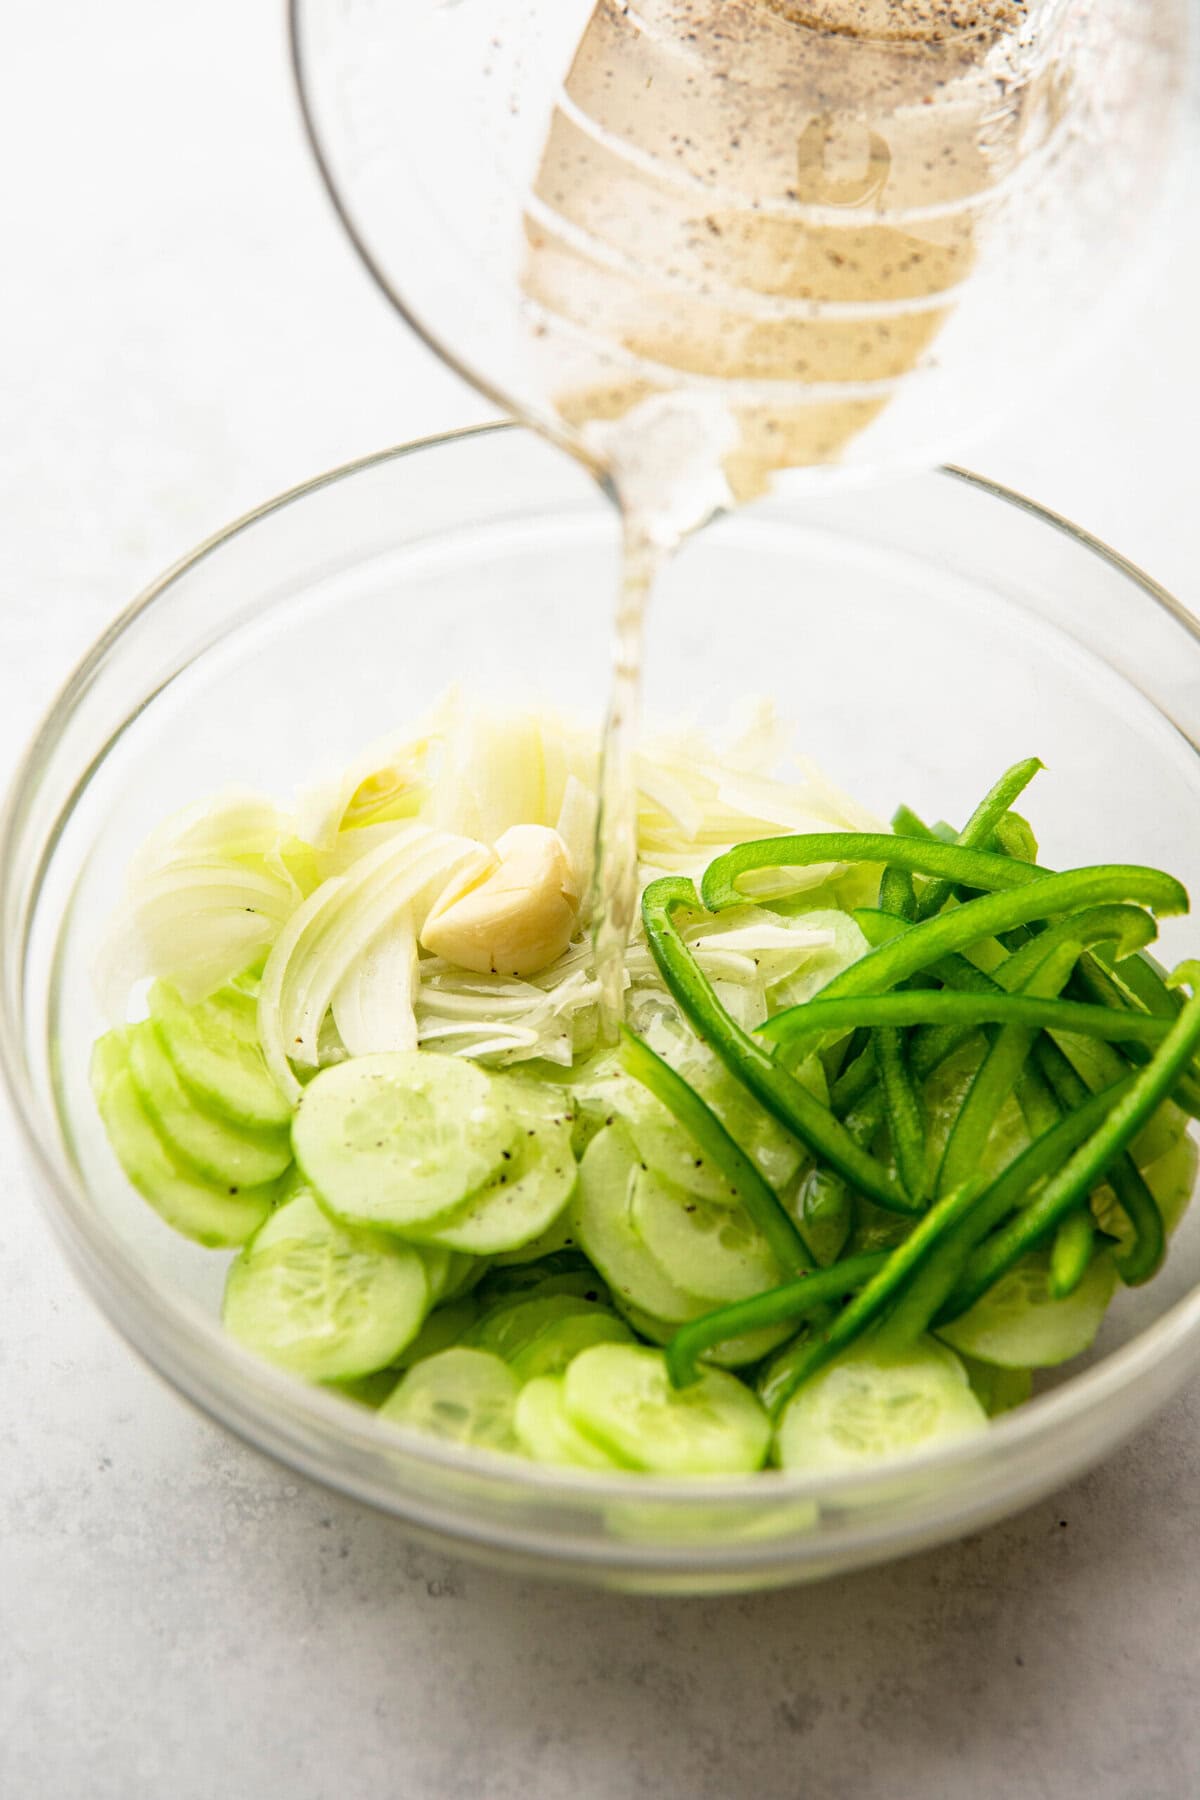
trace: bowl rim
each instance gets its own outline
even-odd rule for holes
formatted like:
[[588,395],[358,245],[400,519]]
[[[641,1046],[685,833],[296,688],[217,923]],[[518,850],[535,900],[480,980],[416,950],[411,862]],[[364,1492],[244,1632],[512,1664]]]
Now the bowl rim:
[[[280,1449],[278,1422],[285,1412],[360,1453],[400,1452],[431,1472],[494,1481],[548,1499],[641,1502],[686,1508],[698,1502],[815,1501],[845,1488],[846,1476],[796,1476],[772,1468],[749,1475],[696,1479],[555,1469],[523,1460],[460,1448],[390,1423],[306,1384],[249,1354],[192,1302],[165,1301],[161,1290],[129,1260],[49,1134],[25,1054],[24,972],[28,935],[55,846],[82,790],[107,752],[103,750],[74,782],[42,845],[16,942],[8,932],[0,952],[0,1067],[27,1154],[41,1180],[35,1184],[43,1213],[67,1260],[110,1324],[152,1369],[214,1421],[268,1455],[331,1487],[382,1506],[377,1488],[316,1463],[292,1442]],[[253,525],[342,481],[422,453],[517,431],[536,437],[529,427],[505,420],[427,436],[355,458],[288,488],[218,529],[156,577],[120,612],[64,679],[18,761],[0,809],[0,918],[11,916],[19,860],[14,854],[46,755],[102,664],[147,611],[163,601],[178,580]],[[1176,1355],[1169,1392],[1187,1376],[1187,1352],[1200,1361],[1200,1290],[1197,1286],[1129,1341],[1050,1391],[989,1422],[988,1432],[854,1474],[853,1488],[867,1496],[905,1478],[969,1468],[985,1445],[1001,1454],[1017,1452],[1087,1414],[1100,1411],[1118,1394]],[[1134,584],[1200,644],[1200,620],[1134,563],[1067,519],[1010,488],[955,464],[904,479],[951,481],[1013,506],[1097,556]],[[793,1560],[829,1555],[830,1539],[819,1531],[740,1547],[730,1565],[786,1555]],[[615,1538],[590,1553],[574,1541],[567,1552],[572,1559],[634,1564],[640,1556],[637,1544]],[[710,1558],[718,1545],[701,1542],[677,1547],[687,1559]],[[514,1538],[499,1520],[496,1532],[475,1534],[500,1546]],[[900,1528],[916,1538],[929,1524],[924,1512]],[[671,1561],[669,1544],[645,1552],[656,1565]],[[226,1367],[246,1397],[235,1402]],[[556,1542],[549,1536],[542,1550],[552,1560]],[[407,1516],[401,1493],[392,1511]],[[954,1489],[945,1498],[953,1514]]]

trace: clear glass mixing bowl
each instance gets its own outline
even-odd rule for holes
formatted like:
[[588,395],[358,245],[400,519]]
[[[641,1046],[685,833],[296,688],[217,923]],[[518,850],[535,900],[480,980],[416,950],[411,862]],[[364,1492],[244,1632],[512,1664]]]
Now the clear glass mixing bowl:
[[[225,1259],[174,1238],[120,1177],[95,1116],[85,1078],[90,1043],[103,1024],[92,993],[89,962],[133,847],[168,812],[233,780],[280,793],[343,760],[454,681],[512,701],[549,695],[601,714],[617,520],[586,473],[530,433],[504,426],[388,452],[311,482],[238,522],[175,567],[117,622],[68,682],[18,770],[0,832],[3,979],[0,1046],[49,1218],[80,1279],[120,1331],[183,1394],[261,1450],[463,1552],[610,1584],[686,1592],[767,1586],[865,1564],[980,1526],[1058,1485],[1127,1436],[1200,1361],[1200,1210],[1182,1226],[1160,1277],[1119,1297],[1092,1358],[982,1438],[845,1483],[770,1476],[696,1483],[573,1475],[441,1447],[257,1363],[221,1334],[217,1315]],[[1050,765],[1030,802],[1048,863],[1118,858],[1165,865],[1200,890],[1200,645],[1194,623],[1142,574],[1056,518],[969,475],[947,472],[789,506],[778,500],[722,521],[688,545],[667,577],[650,625],[647,713],[716,717],[746,692],[770,694],[832,775],[885,815],[898,800],[951,819],[964,813],[1002,766],[1035,751]],[[1168,958],[1196,944],[1195,927],[1173,920],[1163,935]]]

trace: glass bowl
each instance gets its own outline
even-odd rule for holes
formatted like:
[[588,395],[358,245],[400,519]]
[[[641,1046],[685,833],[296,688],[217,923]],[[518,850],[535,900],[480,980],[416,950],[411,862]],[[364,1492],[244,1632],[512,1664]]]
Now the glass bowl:
[[[3,982],[0,1048],[50,1222],[83,1284],[130,1343],[188,1399],[255,1446],[319,1481],[395,1515],[404,1531],[495,1562],[660,1593],[752,1588],[810,1578],[911,1551],[997,1519],[1065,1481],[1130,1434],[1200,1361],[1200,1215],[1186,1220],[1156,1281],[1119,1296],[1093,1354],[981,1438],[846,1481],[780,1476],[689,1482],[576,1475],[440,1446],[256,1362],[222,1334],[217,1315],[225,1259],[174,1237],[120,1177],[93,1110],[86,1077],[89,1044],[103,1026],[89,964],[133,848],[164,815],[233,781],[285,795],[417,711],[451,681],[508,700],[552,698],[601,713],[617,552],[616,518],[584,472],[527,431],[498,426],[387,452],[315,480],[242,519],[173,568],[110,629],[65,686],[16,774],[0,833]],[[973,476],[953,470],[793,504],[775,500],[719,522],[688,545],[669,575],[650,624],[646,713],[716,719],[746,693],[771,695],[830,774],[885,817],[901,799],[933,816],[962,817],[1003,766],[1035,752],[1050,766],[1028,801],[1049,864],[1121,858],[1161,865],[1200,887],[1200,641],[1188,615],[1139,571],[1058,519]],[[1185,919],[1163,929],[1169,960],[1197,942]]]

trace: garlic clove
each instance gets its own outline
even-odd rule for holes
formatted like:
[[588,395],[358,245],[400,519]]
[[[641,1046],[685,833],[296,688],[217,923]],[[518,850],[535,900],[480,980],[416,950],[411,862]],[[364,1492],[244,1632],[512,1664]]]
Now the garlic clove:
[[512,826],[496,842],[493,866],[451,882],[427,914],[420,940],[426,950],[473,972],[524,977],[544,969],[566,950],[578,922],[580,902],[579,882],[567,847],[558,832],[543,825]]

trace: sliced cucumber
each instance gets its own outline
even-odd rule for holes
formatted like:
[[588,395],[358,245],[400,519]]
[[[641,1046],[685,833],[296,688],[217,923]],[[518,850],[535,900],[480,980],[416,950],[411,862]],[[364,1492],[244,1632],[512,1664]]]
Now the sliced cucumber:
[[380,1417],[459,1444],[502,1451],[518,1450],[513,1421],[520,1385],[503,1360],[481,1349],[453,1347],[415,1364],[405,1375],[380,1410]]
[[[575,1247],[575,1225],[570,1207],[563,1210],[541,1234],[511,1251],[499,1253],[494,1259],[497,1266],[532,1264]],[[575,1134],[572,1130],[572,1150],[574,1155]]]
[[546,1374],[530,1380],[522,1387],[516,1403],[514,1418],[515,1435],[522,1451],[533,1460],[551,1466],[581,1468],[602,1471],[616,1471],[626,1467],[575,1427],[566,1413],[562,1375]]
[[391,1365],[418,1333],[426,1312],[429,1286],[420,1254],[383,1234],[347,1229],[333,1222],[308,1192],[302,1190],[270,1217],[228,1271],[222,1318],[231,1335],[256,1354],[311,1381],[337,1381],[364,1376]]
[[586,1312],[567,1315],[549,1324],[507,1360],[520,1381],[527,1382],[543,1376],[562,1374],[575,1357],[597,1344],[606,1343],[632,1344],[635,1340],[627,1325],[613,1312],[606,1308],[592,1307]]
[[858,1473],[888,1459],[922,1451],[986,1429],[987,1415],[970,1387],[964,1367],[948,1349],[928,1338],[892,1351],[867,1344],[856,1346],[807,1381],[784,1407],[776,1429],[775,1458],[783,1469],[812,1475]]
[[990,1419],[1025,1403],[1032,1395],[1032,1371],[1028,1369],[1004,1368],[997,1365],[980,1362],[973,1358],[960,1356],[967,1373],[971,1388]]
[[370,1054],[322,1070],[306,1088],[293,1124],[293,1146],[298,1164],[331,1214],[345,1223],[402,1231],[447,1217],[501,1168],[517,1137],[517,1121],[484,1071],[466,1060],[423,1051]]
[[624,1126],[619,1123],[601,1129],[589,1146],[579,1167],[575,1212],[578,1237],[585,1251],[621,1301],[665,1321],[682,1323],[705,1310],[703,1303],[685,1293],[668,1277],[636,1231],[632,1218],[633,1186],[642,1166]]
[[330,1392],[369,1410],[377,1410],[394,1390],[399,1374],[397,1367],[389,1367],[361,1377],[326,1384]]
[[1094,1258],[1078,1287],[1067,1298],[1053,1299],[1049,1291],[1049,1252],[1037,1252],[1022,1259],[964,1314],[937,1332],[943,1341],[978,1360],[1009,1368],[1038,1368],[1056,1365],[1084,1352],[1094,1340],[1113,1295],[1117,1278],[1111,1255],[1105,1251]]
[[513,1250],[542,1236],[563,1213],[574,1189],[577,1170],[572,1151],[570,1114],[550,1115],[543,1104],[530,1105],[527,1084],[506,1083],[498,1078],[493,1086],[513,1123],[512,1148],[502,1151],[498,1172],[475,1190],[453,1214],[411,1228],[426,1241],[478,1256]]
[[461,1343],[468,1335],[478,1318],[478,1308],[473,1296],[468,1295],[439,1306],[429,1314],[417,1335],[406,1347],[395,1362],[396,1372],[402,1372],[421,1361]]
[[92,1078],[96,1101],[112,1148],[128,1180],[169,1226],[206,1247],[238,1247],[253,1235],[266,1219],[277,1193],[276,1183],[244,1189],[234,1183],[221,1186],[209,1183],[175,1157],[154,1126],[141,1103],[128,1066],[123,1034],[112,1033],[99,1041],[93,1055]]
[[597,1271],[579,1251],[567,1250],[528,1264],[509,1264],[500,1259],[488,1269],[478,1289],[478,1299],[482,1312],[523,1299],[548,1296],[552,1294],[571,1294],[593,1303],[608,1304],[608,1291]]
[[165,1048],[183,1084],[216,1111],[237,1125],[259,1130],[286,1127],[293,1116],[290,1103],[278,1089],[268,1071],[259,1046],[254,1002],[246,995],[229,988],[196,1005],[187,1005],[173,987],[158,981],[149,992],[150,1015],[158,1029]]
[[142,1104],[167,1146],[180,1160],[217,1185],[251,1187],[277,1180],[292,1162],[289,1134],[283,1129],[253,1131],[239,1126],[211,1110],[184,1087],[152,1021],[132,1027],[128,1039],[130,1073]]
[[1144,1169],[1144,1177],[1159,1207],[1166,1230],[1170,1233],[1177,1228],[1192,1199],[1196,1186],[1200,1150],[1195,1139],[1186,1130],[1159,1159]]
[[652,1170],[637,1170],[634,1176],[630,1201],[630,1217],[633,1228],[670,1280],[686,1293],[717,1304],[748,1298],[782,1282],[786,1277],[769,1246],[740,1204],[714,1204],[671,1184]]
[[[725,1178],[663,1104],[631,1077],[615,1083],[607,1097],[609,1110],[624,1120],[640,1160],[670,1181],[715,1204],[732,1204],[737,1200]],[[795,1139],[765,1113],[714,1057],[709,1059],[698,1045],[691,1044],[688,1054],[669,1057],[772,1186],[783,1188],[796,1174],[804,1153]]]
[[472,1346],[488,1350],[510,1363],[548,1327],[568,1318],[597,1310],[593,1304],[576,1295],[561,1293],[516,1300],[509,1304],[490,1310],[471,1331],[470,1340]]
[[[1171,1139],[1150,1139],[1149,1129],[1142,1137],[1156,1148],[1161,1143],[1166,1143],[1154,1160],[1139,1164],[1145,1181],[1159,1208],[1166,1232],[1174,1233],[1191,1201],[1196,1186],[1197,1166],[1200,1155],[1195,1139],[1183,1128]],[[1092,1207],[1099,1226],[1123,1249],[1132,1241],[1132,1233],[1128,1219],[1109,1187],[1104,1186],[1093,1196]]]
[[672,1389],[661,1352],[643,1347],[603,1344],[582,1352],[571,1362],[564,1378],[564,1400],[569,1422],[613,1457],[635,1468],[662,1475],[712,1475],[751,1472],[762,1466],[770,1440],[770,1421],[756,1398],[734,1375],[708,1368],[688,1389]]

